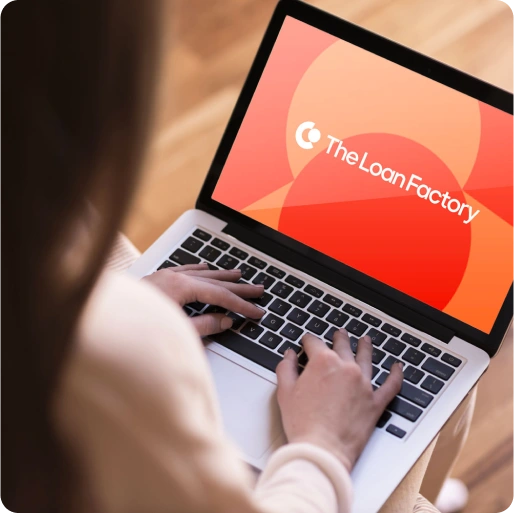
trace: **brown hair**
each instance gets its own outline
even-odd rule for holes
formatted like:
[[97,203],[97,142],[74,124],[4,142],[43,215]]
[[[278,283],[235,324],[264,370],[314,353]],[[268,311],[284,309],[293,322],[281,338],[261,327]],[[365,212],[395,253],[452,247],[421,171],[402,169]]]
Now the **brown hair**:
[[[78,318],[97,278],[128,206],[142,159],[149,125],[150,96],[153,91],[157,50],[157,0],[18,0],[6,6],[2,14],[2,414],[2,501],[15,513],[72,512],[80,478],[52,426],[51,409],[59,379],[71,347]],[[88,209],[88,202],[94,205],[99,220],[90,243],[74,255],[75,267],[69,264],[68,253]]]

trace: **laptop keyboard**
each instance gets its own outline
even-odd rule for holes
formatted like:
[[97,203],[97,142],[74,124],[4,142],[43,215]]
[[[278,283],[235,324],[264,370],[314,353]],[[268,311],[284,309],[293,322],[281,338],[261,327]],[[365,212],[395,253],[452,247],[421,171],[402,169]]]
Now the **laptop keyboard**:
[[330,293],[257,256],[200,228],[196,228],[157,269],[207,262],[211,269],[240,269],[242,273],[241,282],[264,285],[264,293],[259,299],[250,300],[266,311],[265,315],[258,321],[248,319],[219,307],[196,302],[183,308],[190,317],[205,313],[223,313],[229,315],[234,321],[231,329],[209,338],[240,355],[273,372],[287,349],[292,348],[299,356],[300,373],[309,361],[301,346],[301,337],[306,333],[311,333],[322,339],[331,349],[334,332],[343,327],[349,332],[352,351],[356,353],[358,339],[365,335],[370,336],[373,346],[372,360],[373,366],[372,382],[374,389],[384,383],[395,361],[404,361],[404,381],[400,393],[390,404],[378,422],[377,427],[401,439],[417,425],[419,419],[430,405],[437,399],[462,362],[460,358],[428,343],[403,329],[382,320],[378,315],[367,312],[346,298],[344,293]]

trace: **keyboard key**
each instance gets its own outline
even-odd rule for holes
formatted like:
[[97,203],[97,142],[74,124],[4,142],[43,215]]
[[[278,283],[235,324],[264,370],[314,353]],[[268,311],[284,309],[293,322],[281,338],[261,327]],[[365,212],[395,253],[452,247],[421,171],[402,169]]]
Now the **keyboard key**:
[[289,323],[281,330],[280,334],[289,339],[293,341],[296,341],[303,334],[303,330],[299,327],[293,324]]
[[234,247],[232,247],[229,252],[231,255],[241,260],[245,260],[248,256],[248,253],[238,248]]
[[186,306],[184,306],[183,309],[187,316],[192,316],[195,312],[190,308]]
[[176,264],[173,263],[168,260],[164,261],[158,269],[159,270],[174,267],[176,267]]
[[339,308],[343,303],[343,301],[327,293],[323,299],[324,302],[331,305],[336,308]]
[[325,339],[330,341],[331,342],[333,341],[333,337],[335,332],[339,330],[338,329],[337,327],[332,327],[325,333],[324,337]]
[[272,295],[266,292],[260,297],[249,300],[259,306],[264,307],[273,299]]
[[308,362],[308,357],[304,350],[304,352],[299,356],[298,361],[299,365],[305,366]]
[[302,292],[298,291],[297,291],[290,297],[289,301],[299,307],[302,308],[306,307],[312,299],[312,297]]
[[348,321],[349,317],[348,315],[334,309],[331,312],[327,317],[326,320],[333,324],[334,324],[339,327],[341,327]]
[[374,346],[380,346],[384,341],[387,337],[387,335],[373,328],[372,328],[365,334],[370,337],[372,342]]
[[369,327],[368,325],[356,319],[351,319],[349,323],[345,326],[345,328],[348,332],[360,337]]
[[323,291],[311,285],[307,285],[304,289],[304,291],[313,296],[317,298],[319,298],[323,295]]
[[412,366],[407,366],[409,367],[404,368],[404,379],[414,384],[418,384],[421,379],[425,376],[425,373],[418,369]]
[[421,409],[397,397],[387,406],[389,410],[403,417],[412,422],[416,421],[422,413]]
[[382,367],[383,368],[389,371],[390,371],[393,364],[401,361],[393,356],[388,356],[386,360],[383,362]]
[[248,263],[260,269],[264,269],[267,265],[267,263],[262,260],[255,257],[251,257],[248,261]]
[[273,331],[277,331],[283,325],[285,321],[281,318],[276,316],[275,315],[270,313],[261,321],[261,324],[267,328],[268,328]]
[[241,333],[246,336],[254,340],[258,338],[264,331],[264,329],[260,326],[259,326],[252,322],[247,322],[241,330]]
[[325,316],[330,309],[330,306],[317,300],[316,300],[311,303],[307,311],[321,318]]
[[386,323],[382,326],[381,330],[393,336],[394,337],[399,337],[401,333],[401,330],[387,323]]
[[376,375],[380,372],[379,368],[378,368],[373,365],[372,368],[372,378],[370,379],[374,379]]
[[264,288],[267,289],[275,282],[275,278],[272,277],[262,272],[257,275],[257,277],[251,282],[254,284],[260,284],[264,285]]
[[403,359],[411,364],[416,366],[420,364],[423,360],[425,356],[422,352],[412,348],[409,348],[405,353],[403,356]]
[[391,419],[392,415],[390,412],[386,411],[384,411],[377,422],[376,427],[381,428],[385,426],[390,419]]
[[210,243],[214,246],[224,251],[226,251],[230,246],[231,245],[224,241],[223,241],[218,238],[216,238]]
[[260,345],[250,341],[234,331],[229,330],[221,333],[209,336],[210,339],[224,346],[238,354],[269,370],[274,372],[278,364],[282,359],[283,357],[265,348]]
[[384,344],[383,349],[384,349],[389,352],[396,356],[399,356],[403,351],[406,347],[407,346],[403,343],[393,338],[389,338],[389,340]]
[[209,270],[219,270],[219,268],[210,263],[207,263]]
[[269,332],[265,332],[261,338],[259,340],[260,343],[271,349],[275,349],[278,345],[278,344],[282,342],[283,338],[278,335],[274,333]]
[[444,385],[444,383],[436,378],[431,376],[427,376],[421,385],[421,389],[422,388],[434,394],[437,394],[441,389]]
[[455,369],[433,358],[429,357],[425,362],[422,367],[422,369],[444,380],[448,380],[452,375],[454,373]]
[[361,310],[354,306],[348,303],[346,303],[342,310],[347,313],[355,317],[359,317],[362,313],[362,310]]
[[240,261],[233,257],[225,254],[219,259],[216,263],[219,267],[226,270],[230,270],[235,268],[240,262]]
[[201,302],[195,301],[197,302],[190,303],[187,305],[197,311],[201,311],[206,305],[206,304]]
[[358,346],[358,341],[359,339],[355,337],[349,337],[350,339],[350,346],[354,354],[357,352]]
[[292,285],[297,288],[300,288],[304,286],[305,282],[300,279],[293,276],[294,275],[290,275],[286,278],[285,282],[291,285]]
[[401,338],[401,340],[415,347],[417,347],[421,344],[421,340],[418,338],[411,335],[407,333],[404,333]]
[[200,258],[197,257],[181,249],[176,249],[174,253],[169,257],[171,261],[175,262],[180,265],[196,264],[200,263]]
[[206,242],[210,240],[212,237],[211,235],[204,231],[200,229],[198,229],[192,234],[196,237]]
[[312,332],[317,335],[322,335],[328,327],[329,325],[325,322],[317,318],[313,317],[306,326],[306,329],[310,330]]
[[246,320],[245,318],[233,312],[228,312],[227,315],[229,317],[233,320],[233,324],[231,329],[236,330],[238,330]]
[[226,309],[216,305],[211,305],[203,312],[206,314],[226,314],[227,312],[227,310]]
[[378,378],[377,377],[376,384],[378,384],[380,386],[384,384],[389,374],[388,372],[382,372]]
[[377,348],[373,348],[372,353],[372,362],[375,364],[379,364],[383,359],[386,355],[386,353]]
[[269,310],[273,312],[282,316],[284,316],[292,307],[290,304],[285,302],[280,299],[276,298],[273,302],[269,307]]
[[292,349],[298,354],[301,350],[300,346],[297,345],[287,341],[282,344],[282,345],[278,350],[280,354],[284,354],[287,349]]
[[386,429],[387,432],[392,434],[397,437],[401,439],[402,438],[406,435],[406,432],[400,428],[392,424],[390,424]]
[[205,244],[199,240],[193,237],[189,237],[187,240],[182,243],[181,247],[184,248],[193,253],[195,253]]
[[362,318],[363,321],[375,327],[379,327],[382,322],[382,321],[375,317],[369,314],[365,314]]
[[275,284],[271,290],[272,293],[282,298],[282,299],[286,299],[291,293],[294,290],[291,286],[286,284],[282,282],[279,282]]
[[288,314],[287,319],[291,321],[300,326],[301,326],[310,318],[309,314],[304,311],[297,308],[295,308]]
[[441,360],[447,363],[448,363],[454,367],[459,367],[462,362],[463,361],[459,359],[454,356],[447,353],[445,353],[441,358]]
[[266,268],[266,272],[271,275],[278,279],[283,279],[286,274],[285,272],[273,266],[269,266],[267,270]]
[[438,357],[441,353],[442,351],[439,349],[427,343],[425,343],[421,348],[422,350],[435,357]]
[[213,262],[221,255],[221,251],[213,247],[208,245],[209,246],[204,247],[200,253],[199,256],[208,261],[209,262]]
[[433,401],[433,396],[423,391],[404,381],[399,395],[404,398],[407,399],[421,407],[425,408]]
[[245,263],[244,263],[238,268],[241,270],[241,274],[242,278],[249,281],[257,272],[257,269],[256,269]]

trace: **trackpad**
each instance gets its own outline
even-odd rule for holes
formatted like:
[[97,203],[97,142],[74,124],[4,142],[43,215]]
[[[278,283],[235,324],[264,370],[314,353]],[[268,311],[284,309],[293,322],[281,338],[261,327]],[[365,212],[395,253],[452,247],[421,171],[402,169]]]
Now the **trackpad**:
[[282,432],[279,409],[276,399],[276,385],[223,357],[207,349],[206,353],[213,373],[216,389],[222,413],[225,430],[242,451],[250,457],[257,459],[263,456]]

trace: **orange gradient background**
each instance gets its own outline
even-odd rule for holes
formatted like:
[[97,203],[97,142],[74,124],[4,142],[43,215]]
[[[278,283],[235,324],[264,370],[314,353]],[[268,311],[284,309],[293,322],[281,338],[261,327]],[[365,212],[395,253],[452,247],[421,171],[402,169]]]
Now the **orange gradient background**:
[[[482,331],[489,333],[512,282],[513,250],[513,205],[512,116],[294,19],[286,18],[213,195],[213,199],[340,261]],[[423,178],[423,183],[481,211],[470,224],[463,224],[463,218],[418,197],[414,188],[407,192],[338,159],[326,154],[329,134],[344,141],[345,147],[361,156],[369,152],[368,165],[376,161],[408,177],[413,173]],[[296,128],[304,121],[314,121],[323,136],[311,151],[302,149],[295,143]]]

